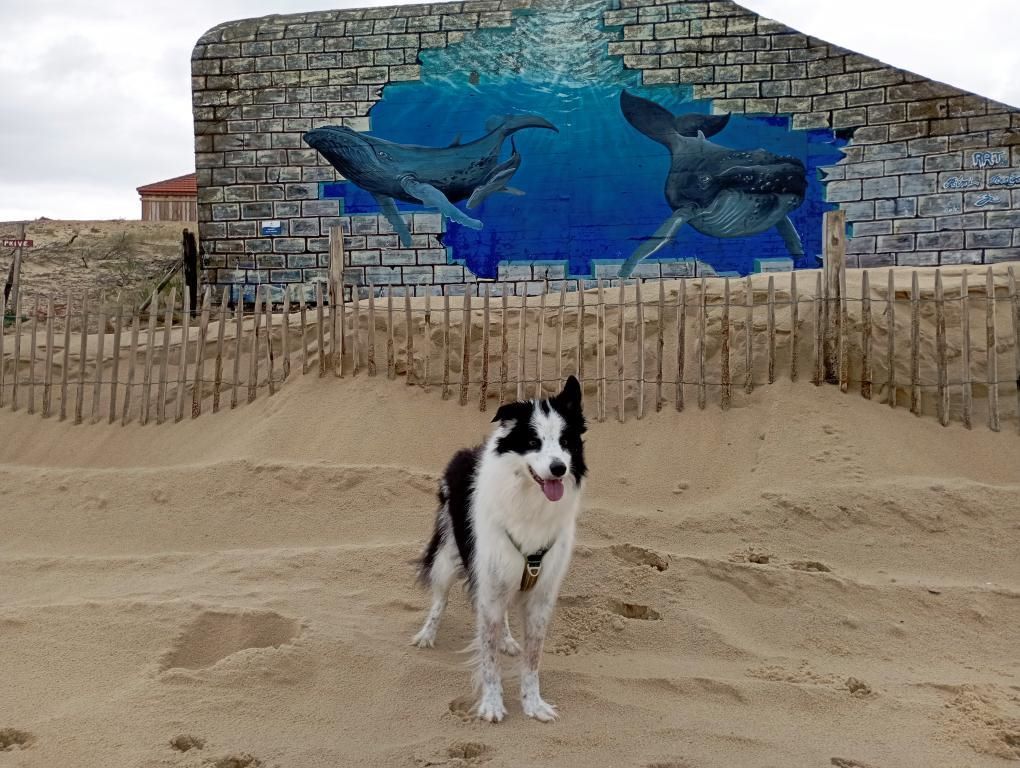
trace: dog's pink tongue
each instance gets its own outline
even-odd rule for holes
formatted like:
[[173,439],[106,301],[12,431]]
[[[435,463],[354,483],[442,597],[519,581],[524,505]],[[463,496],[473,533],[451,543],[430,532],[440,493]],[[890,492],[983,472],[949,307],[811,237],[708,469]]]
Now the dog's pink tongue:
[[555,502],[561,499],[564,492],[564,488],[562,480],[558,479],[547,479],[542,482],[543,491],[548,500]]

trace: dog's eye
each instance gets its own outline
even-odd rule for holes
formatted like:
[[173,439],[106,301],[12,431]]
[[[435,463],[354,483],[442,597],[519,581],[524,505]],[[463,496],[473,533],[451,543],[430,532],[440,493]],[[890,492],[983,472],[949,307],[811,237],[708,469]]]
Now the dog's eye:
[[538,450],[541,446],[541,442],[536,438],[531,438],[528,442],[527,446],[529,450]]
[[565,436],[560,438],[559,443],[562,448],[566,449],[568,446],[568,440]]

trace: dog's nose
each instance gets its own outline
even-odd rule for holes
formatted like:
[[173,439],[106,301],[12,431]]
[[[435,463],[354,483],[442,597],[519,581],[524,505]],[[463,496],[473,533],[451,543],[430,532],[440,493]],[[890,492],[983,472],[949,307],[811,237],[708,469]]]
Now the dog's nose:
[[562,477],[566,472],[566,465],[562,462],[558,460],[554,460],[550,465],[550,472],[556,477]]

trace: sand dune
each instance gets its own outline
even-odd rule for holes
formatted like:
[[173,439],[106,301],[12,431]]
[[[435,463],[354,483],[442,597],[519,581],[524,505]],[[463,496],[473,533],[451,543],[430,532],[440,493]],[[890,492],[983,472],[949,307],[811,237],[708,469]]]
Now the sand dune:
[[1016,555],[1020,534],[1020,445],[1016,434],[948,427],[826,388],[782,383],[755,391],[730,412],[689,410],[593,425],[588,435],[593,476],[574,561],[543,658],[545,694],[562,709],[559,722],[543,726],[520,715],[514,679],[508,681],[509,719],[498,727],[472,721],[464,649],[472,630],[465,596],[456,594],[434,651],[409,646],[427,602],[409,566],[431,524],[435,478],[452,449],[481,438],[490,417],[396,381],[307,377],[240,410],[161,427],[72,427],[21,414],[0,413],[0,585],[0,766],[73,766],[632,766],[644,768],[1002,766],[1020,758],[1020,577]]

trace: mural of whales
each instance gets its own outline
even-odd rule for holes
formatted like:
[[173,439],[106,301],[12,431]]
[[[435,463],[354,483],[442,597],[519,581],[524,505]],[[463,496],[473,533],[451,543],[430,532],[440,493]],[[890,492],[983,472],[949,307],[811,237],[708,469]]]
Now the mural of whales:
[[754,235],[775,227],[793,257],[803,256],[805,249],[788,215],[803,203],[807,187],[806,168],[799,158],[779,156],[761,149],[747,151],[730,149],[706,140],[726,128],[730,116],[691,114],[676,116],[655,102],[621,91],[620,106],[625,119],[641,133],[666,147],[671,155],[671,167],[665,183],[665,197],[673,213],[652,236],[643,242],[627,259],[621,268],[620,278],[629,277],[640,262],[673,240],[682,226],[688,224],[705,235],[726,238]]
[[343,126],[324,126],[305,133],[303,139],[348,180],[372,194],[406,248],[412,245],[411,236],[395,205],[395,200],[436,208],[448,218],[464,226],[481,229],[483,223],[458,209],[453,203],[466,200],[470,209],[495,193],[524,194],[506,185],[520,166],[521,157],[511,139],[513,150],[510,158],[501,163],[499,159],[503,142],[515,132],[528,128],[558,129],[546,119],[536,115],[509,115],[489,118],[485,135],[469,143],[461,144],[458,138],[448,147],[432,147],[400,144],[364,134]]

